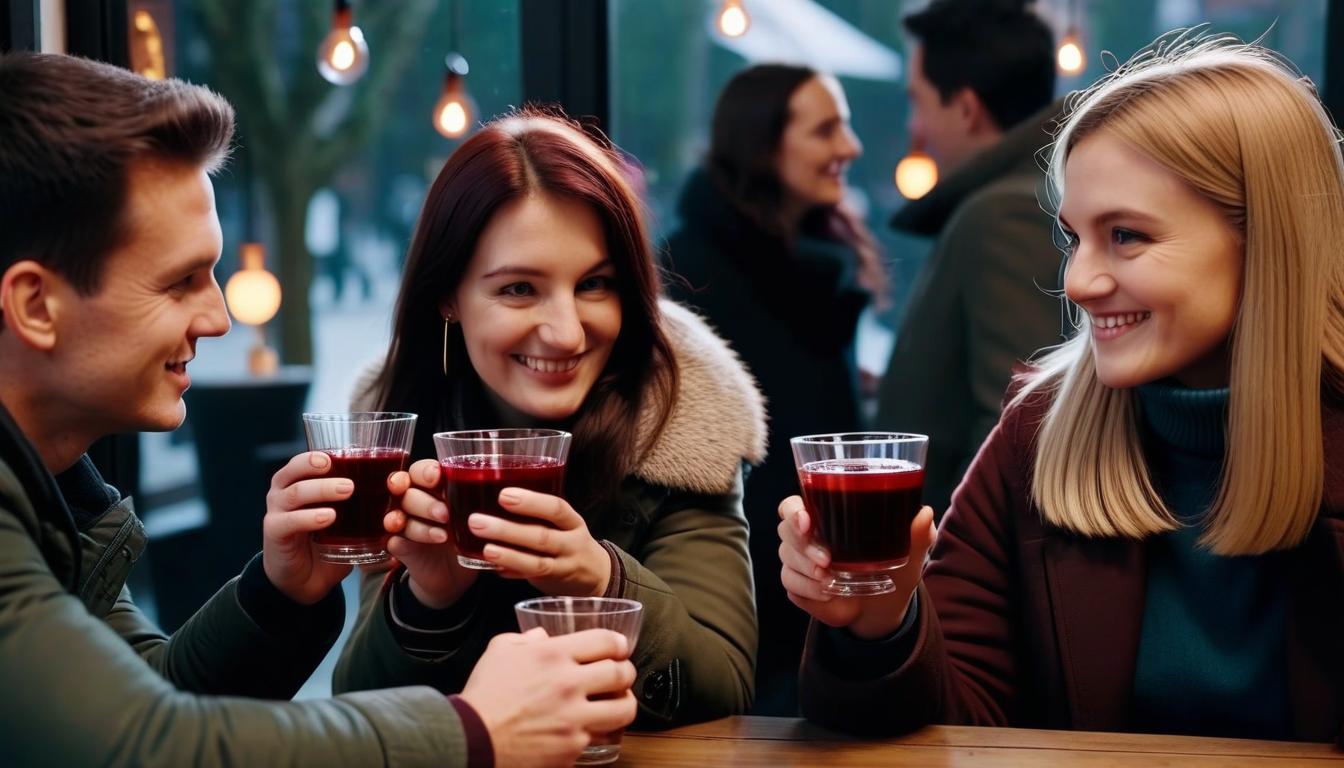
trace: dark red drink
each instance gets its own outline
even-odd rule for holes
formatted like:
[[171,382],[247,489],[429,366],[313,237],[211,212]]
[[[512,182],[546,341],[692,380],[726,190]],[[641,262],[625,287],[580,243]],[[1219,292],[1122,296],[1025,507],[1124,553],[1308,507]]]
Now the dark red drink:
[[486,542],[472,533],[468,526],[468,518],[473,513],[478,512],[525,524],[540,524],[539,519],[507,513],[498,504],[499,492],[506,487],[516,487],[561,497],[563,491],[565,464],[555,458],[542,456],[490,455],[464,455],[441,460],[445,497],[459,555],[475,560],[482,560],[482,550]]
[[904,564],[909,556],[911,523],[920,509],[924,470],[920,465],[897,459],[837,459],[808,463],[799,472],[804,504],[814,521],[816,539],[830,550],[833,570],[856,572],[889,570]]
[[350,479],[354,484],[354,492],[347,500],[335,502],[330,505],[336,511],[336,519],[328,528],[314,534],[314,540],[320,545],[331,547],[345,547],[368,544],[384,547],[387,537],[383,522],[391,503],[391,495],[387,487],[388,475],[403,469],[408,455],[406,451],[387,448],[349,448],[322,451],[332,459],[332,466],[325,477]]

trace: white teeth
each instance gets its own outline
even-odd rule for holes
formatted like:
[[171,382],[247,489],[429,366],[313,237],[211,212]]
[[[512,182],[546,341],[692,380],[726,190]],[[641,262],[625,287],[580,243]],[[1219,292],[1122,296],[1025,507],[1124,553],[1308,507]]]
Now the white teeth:
[[514,357],[532,370],[549,373],[572,371],[578,365],[581,355],[558,360],[532,357],[521,355],[515,355]]
[[1151,317],[1151,312],[1140,312],[1138,313],[1129,313],[1117,315],[1111,315],[1099,317],[1093,315],[1092,320],[1094,327],[1106,329],[1121,327],[1138,323]]

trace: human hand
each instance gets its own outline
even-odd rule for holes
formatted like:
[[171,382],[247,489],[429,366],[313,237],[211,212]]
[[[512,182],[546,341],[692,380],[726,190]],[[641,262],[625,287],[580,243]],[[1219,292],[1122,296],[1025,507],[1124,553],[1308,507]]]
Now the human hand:
[[483,558],[499,566],[503,577],[525,579],[546,595],[600,596],[606,592],[611,574],[611,561],[606,549],[591,536],[583,518],[562,497],[511,487],[501,490],[498,501],[502,509],[527,521],[516,521],[481,513],[473,513],[467,520],[473,534],[488,541],[483,550]]
[[830,554],[815,540],[811,518],[800,497],[795,495],[785,499],[778,508],[781,521],[778,527],[780,537],[781,581],[791,602],[824,624],[835,627],[846,627],[858,637],[872,639],[887,637],[902,625],[909,604],[922,576],[923,563],[936,538],[932,508],[924,506],[912,521],[909,559],[906,566],[889,573],[896,590],[882,595],[855,597],[844,597],[826,594],[822,588],[834,578],[829,570]]
[[551,637],[538,627],[522,634],[501,634],[492,639],[473,670],[461,694],[481,718],[490,734],[497,766],[571,766],[593,736],[609,733],[627,726],[636,716],[637,703],[630,689],[637,675],[628,658],[630,647],[625,636],[602,628]]
[[441,470],[437,460],[426,459],[413,463],[408,471],[395,473],[389,479],[389,488],[399,500],[399,508],[389,511],[384,521],[385,528],[391,535],[387,550],[407,568],[409,589],[419,602],[429,608],[439,609],[454,605],[477,579],[479,571],[461,566],[457,559],[457,548],[447,525],[450,518],[450,511],[440,497]]
[[294,457],[274,475],[266,498],[267,508],[263,521],[263,570],[272,584],[292,600],[303,605],[316,604],[352,570],[350,565],[324,561],[319,558],[311,534],[327,527],[335,521],[336,513],[329,503],[347,499],[354,493],[354,483],[349,478],[322,478],[332,465],[329,455],[319,451],[311,451]]

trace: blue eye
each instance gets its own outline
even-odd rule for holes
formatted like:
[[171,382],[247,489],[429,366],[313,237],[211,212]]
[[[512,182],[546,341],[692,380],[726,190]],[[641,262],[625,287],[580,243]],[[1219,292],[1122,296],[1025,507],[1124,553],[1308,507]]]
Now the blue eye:
[[614,285],[614,280],[606,276],[595,276],[586,279],[579,283],[577,287],[579,291],[586,292],[611,290]]
[[1115,245],[1124,246],[1146,241],[1149,239],[1146,236],[1132,230],[1117,227],[1112,229],[1111,235],[1112,241]]
[[510,297],[524,297],[532,295],[535,291],[529,283],[523,282],[509,284],[502,287],[499,292],[502,295]]

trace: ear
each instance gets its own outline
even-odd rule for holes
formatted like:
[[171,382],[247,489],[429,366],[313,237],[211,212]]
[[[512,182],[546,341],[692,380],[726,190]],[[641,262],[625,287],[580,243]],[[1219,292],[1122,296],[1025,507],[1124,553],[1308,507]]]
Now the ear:
[[997,133],[998,127],[979,95],[969,87],[962,87],[952,98],[952,104],[956,109],[956,114],[964,130],[967,135],[977,135],[993,131]]
[[64,280],[47,268],[32,260],[21,260],[10,266],[0,278],[0,311],[6,331],[33,349],[48,351],[55,346],[57,336],[56,328],[59,300],[56,289],[64,285]]
[[446,320],[450,322],[456,322],[458,318],[458,314],[456,310],[455,303],[452,299],[445,299],[439,303],[438,308],[440,315]]

